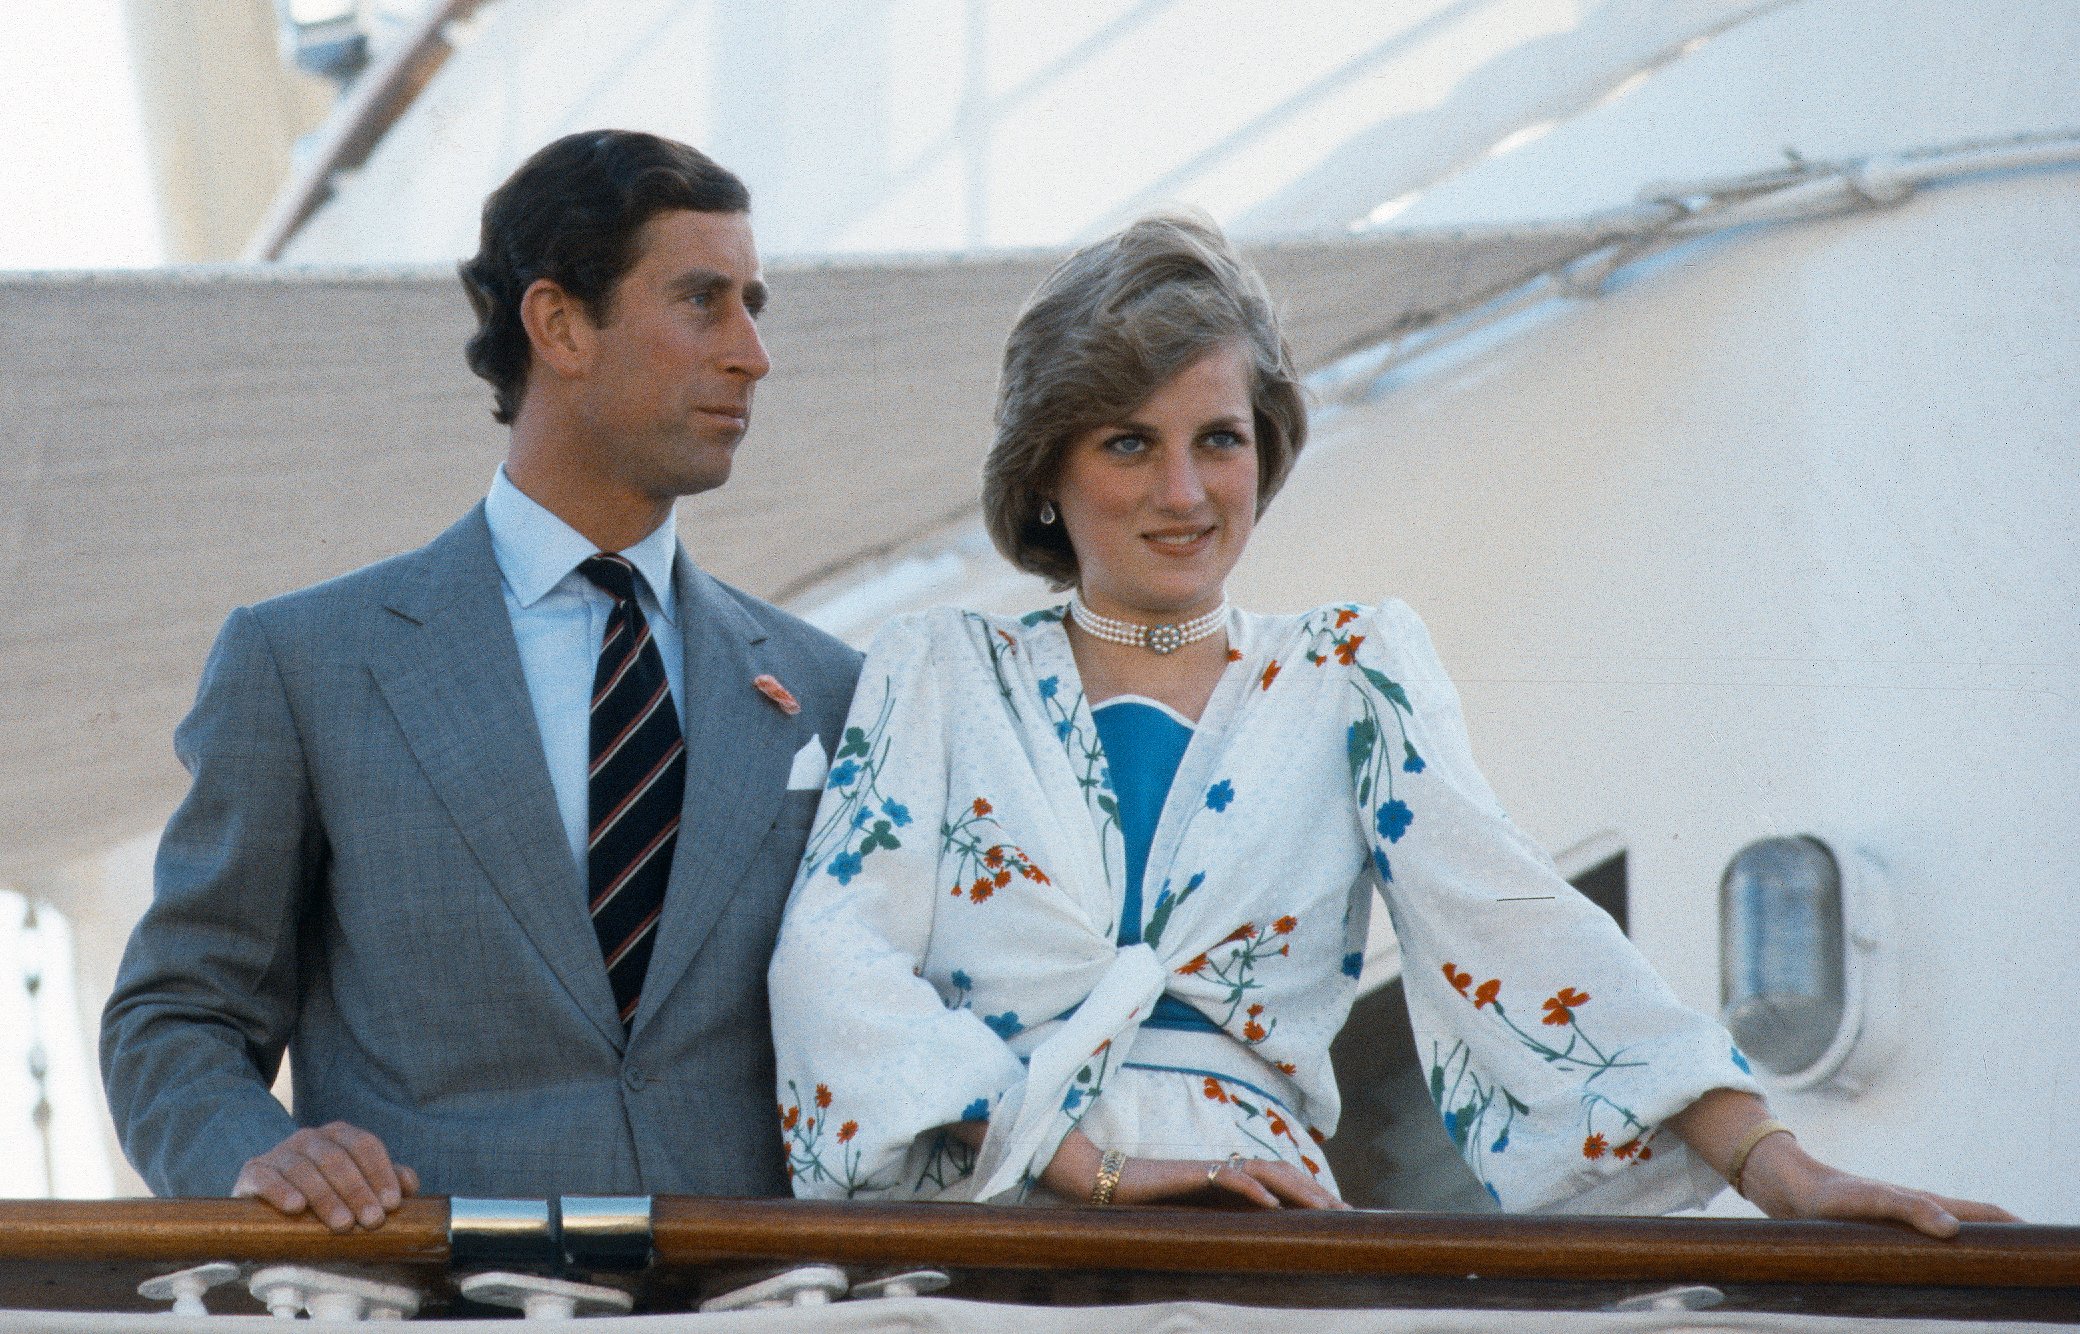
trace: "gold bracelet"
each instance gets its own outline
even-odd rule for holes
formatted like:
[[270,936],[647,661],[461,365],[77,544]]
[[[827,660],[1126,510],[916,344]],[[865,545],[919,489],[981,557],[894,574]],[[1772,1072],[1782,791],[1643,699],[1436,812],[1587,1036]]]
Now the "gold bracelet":
[[1110,1205],[1128,1156],[1118,1149],[1111,1149],[1104,1152],[1091,1195],[1091,1205],[1102,1207]]
[[1791,1134],[1795,1140],[1796,1135],[1789,1126],[1775,1119],[1766,1119],[1753,1126],[1745,1135],[1734,1153],[1728,1173],[1729,1183],[1737,1194],[1745,1195],[1742,1185],[1744,1171],[1752,1152],[1765,1138],[1778,1133]]

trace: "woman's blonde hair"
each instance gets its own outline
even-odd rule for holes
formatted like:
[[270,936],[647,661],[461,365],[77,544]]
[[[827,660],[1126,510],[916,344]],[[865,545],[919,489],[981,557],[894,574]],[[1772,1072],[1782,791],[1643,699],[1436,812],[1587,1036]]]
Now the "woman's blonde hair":
[[1044,280],[1019,316],[1007,341],[995,410],[995,437],[983,471],[984,520],[997,549],[1015,565],[1064,589],[1078,582],[1078,560],[1061,523],[1042,524],[1039,509],[1055,487],[1066,448],[1085,432],[1125,420],[1162,386],[1210,352],[1231,341],[1246,348],[1259,468],[1257,510],[1260,515],[1286,479],[1307,435],[1304,395],[1264,283],[1209,218],[1175,212],[1148,217],[1071,255]]

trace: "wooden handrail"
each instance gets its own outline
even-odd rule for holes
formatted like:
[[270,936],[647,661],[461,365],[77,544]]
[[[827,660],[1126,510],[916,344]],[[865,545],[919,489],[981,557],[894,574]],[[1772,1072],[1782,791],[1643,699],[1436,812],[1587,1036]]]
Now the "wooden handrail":
[[1534,1279],[2056,1288],[2080,1288],[2080,1227],[1966,1224],[1960,1237],[1946,1242],[1879,1225],[1710,1219],[1510,1217],[1364,1211],[1275,1213],[1173,1208],[1033,1209],[659,1198],[652,1213],[656,1253],[666,1263],[697,1266],[775,1258],[1006,1269]]
[[[1945,1242],[1875,1225],[1706,1219],[1471,1216],[1363,1211],[1266,1213],[1165,1208],[1035,1209],[659,1197],[652,1208],[657,1266],[688,1269],[756,1263],[818,1260],[863,1265],[935,1264],[960,1269],[1292,1274],[1344,1276],[1854,1285],[1968,1288],[2080,1289],[2080,1227],[1968,1223],[1959,1238]],[[334,1235],[309,1218],[285,1219],[257,1202],[224,1200],[0,1201],[0,1263],[115,1261],[172,1264],[210,1259],[444,1266],[448,1260],[447,1200],[411,1199],[379,1229]]]
[[116,1261],[170,1264],[226,1259],[245,1261],[445,1265],[448,1258],[448,1201],[438,1197],[408,1200],[381,1228],[335,1235],[310,1216],[287,1218],[255,1200],[175,1199],[95,1201],[0,1201],[0,1262]]

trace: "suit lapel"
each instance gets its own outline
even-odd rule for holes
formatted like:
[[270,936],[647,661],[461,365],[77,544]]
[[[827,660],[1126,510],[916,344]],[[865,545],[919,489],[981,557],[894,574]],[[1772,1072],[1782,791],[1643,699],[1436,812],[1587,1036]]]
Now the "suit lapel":
[[420,766],[498,893],[573,1000],[617,1048],[624,1040],[597,941],[584,905],[585,889],[566,843],[481,504],[423,552],[423,580],[400,588],[385,608],[397,618],[393,650],[372,656],[370,667]]
[[766,661],[764,629],[710,577],[696,568],[682,547],[674,563],[674,589],[680,610],[685,667],[682,724],[688,746],[685,800],[667,895],[632,1032],[639,1032],[685,973],[723,908],[737,892],[750,861],[777,814],[792,759],[795,727],[751,683],[762,672],[784,677],[783,668]]

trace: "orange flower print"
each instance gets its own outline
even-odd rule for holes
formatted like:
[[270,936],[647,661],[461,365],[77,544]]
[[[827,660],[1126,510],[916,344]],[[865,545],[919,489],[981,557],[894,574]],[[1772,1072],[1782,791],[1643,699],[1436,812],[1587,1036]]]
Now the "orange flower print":
[[1334,624],[1336,628],[1342,628],[1358,618],[1359,614],[1355,608],[1344,607],[1337,610]]
[[1007,886],[1013,877],[1010,869],[999,869],[993,878],[994,887],[1001,888]]
[[1006,645],[1009,653],[1015,655],[1017,650],[1017,640],[1008,633],[998,628],[996,632]]
[[1194,975],[1207,967],[1210,961],[1207,955],[1202,953],[1176,970],[1179,974]]
[[1259,1016],[1263,1013],[1265,1007],[1260,1003],[1253,1003],[1247,1009],[1247,1015],[1253,1018]]
[[1317,1128],[1309,1126],[1308,1131],[1309,1136],[1313,1139],[1316,1144],[1325,1146],[1326,1142],[1326,1136]]
[[1227,652],[1226,661],[1231,663],[1241,660],[1244,655],[1240,649],[1230,648]]
[[1262,1041],[1267,1035],[1267,1031],[1261,1023],[1254,1019],[1246,1020],[1243,1031],[1246,1040],[1254,1043]]
[[1288,1076],[1293,1076],[1297,1074],[1297,1066],[1293,1063],[1289,1061],[1281,1061],[1276,1063],[1276,1068]]
[[1499,995],[1500,979],[1490,979],[1482,984],[1474,993],[1474,1002],[1477,1010],[1483,1007],[1487,1004],[1495,1001]]
[[1350,636],[1336,644],[1334,652],[1339,662],[1346,666],[1354,664],[1356,652],[1365,639],[1363,635]]
[[1002,845],[996,845],[989,848],[984,855],[984,863],[993,870],[1002,866],[1004,858]]
[[1274,659],[1265,668],[1260,678],[1260,689],[1267,691],[1275,680],[1280,671],[1280,664]]
[[972,902],[977,903],[984,902],[993,895],[995,888],[989,877],[980,877],[969,887],[969,896]]
[[1021,874],[1033,882],[1044,885],[1052,883],[1040,867],[1027,864],[1020,867]]
[[1642,1147],[1636,1138],[1616,1146],[1612,1151],[1613,1157],[1618,1160],[1631,1160]]
[[858,1123],[853,1120],[847,1120],[840,1126],[836,1137],[839,1143],[847,1143],[855,1136],[858,1130]]
[[1268,1117],[1268,1127],[1274,1135],[1287,1135],[1288,1127],[1282,1118],[1274,1113]]
[[1653,1152],[1650,1145],[1642,1145],[1638,1153],[1638,1161],[1642,1162],[1649,1161],[1652,1157]]
[[782,1124],[784,1130],[791,1131],[795,1128],[799,1120],[800,1110],[799,1106],[789,1106],[782,1112]]
[[1224,944],[1245,940],[1254,935],[1256,931],[1254,923],[1245,922],[1226,937],[1219,943]]
[[831,1105],[832,1097],[831,1092],[825,1084],[820,1083],[816,1086],[814,1098],[816,1106],[820,1109],[826,1109]]
[[1584,1141],[1583,1152],[1585,1157],[1593,1160],[1602,1158],[1607,1148],[1607,1140],[1601,1132],[1589,1135]]
[[977,817],[988,816],[994,808],[986,799],[978,797],[972,802],[971,809]]
[[1297,927],[1297,919],[1290,914],[1279,918],[1273,925],[1274,932],[1281,935],[1289,934]]
[[1319,1175],[1321,1169],[1319,1165],[1306,1155],[1301,1155],[1301,1164],[1309,1171],[1311,1175]]
[[1548,1025],[1564,1026],[1573,1022],[1573,1010],[1587,1003],[1592,997],[1571,987],[1563,987],[1558,994],[1547,999],[1543,1004],[1545,1011],[1542,1022]]
[[1452,987],[1463,996],[1468,995],[1468,989],[1473,980],[1472,973],[1458,971],[1452,962],[1447,962],[1442,965],[1442,972]]
[[1210,1075],[1204,1078],[1203,1090],[1204,1096],[1211,1100],[1223,1103],[1227,1103],[1230,1099],[1217,1080]]

